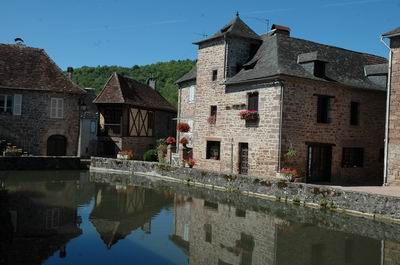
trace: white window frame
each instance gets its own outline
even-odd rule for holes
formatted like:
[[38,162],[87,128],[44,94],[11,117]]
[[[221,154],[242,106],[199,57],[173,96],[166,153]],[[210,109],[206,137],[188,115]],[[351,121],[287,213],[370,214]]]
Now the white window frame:
[[9,94],[0,94],[0,97],[2,97],[4,101],[4,102],[3,106],[0,106],[0,108],[2,111],[0,113],[7,113],[6,111],[8,106],[7,103],[7,98],[10,97],[12,98],[11,109],[11,115],[13,112],[13,104],[14,102],[13,95]]
[[195,93],[196,87],[195,85],[191,85],[189,88],[189,103],[191,103],[195,102]]
[[59,119],[60,119],[64,118],[64,99],[62,98],[51,98],[50,105],[50,118]]

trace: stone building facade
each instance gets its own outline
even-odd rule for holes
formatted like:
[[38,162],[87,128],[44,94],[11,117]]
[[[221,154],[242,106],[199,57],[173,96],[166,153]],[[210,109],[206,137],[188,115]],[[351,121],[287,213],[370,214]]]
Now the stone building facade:
[[30,155],[44,155],[77,156],[79,129],[80,98],[86,93],[72,82],[55,64],[42,49],[28,47],[21,44],[12,45],[0,44],[0,139],[21,148]]
[[388,130],[387,135],[388,140],[386,154],[387,158],[386,181],[389,184],[400,184],[400,115],[399,117],[400,109],[400,44],[400,28],[396,29],[386,33],[382,36],[390,39],[391,58],[390,67],[390,78],[388,102],[388,113],[387,126]]
[[[195,72],[178,80],[181,90],[180,117],[192,116],[193,122],[192,130],[193,155],[198,167],[215,171],[236,173],[262,177],[274,177],[279,175],[280,169],[289,165],[286,154],[293,149],[296,154],[290,165],[303,175],[308,182],[381,182],[383,169],[385,98],[385,88],[386,72],[381,70],[386,66],[386,59],[376,56],[333,47],[291,37],[289,28],[275,25],[269,33],[260,36],[253,32],[238,16],[210,38],[198,42],[198,58]],[[189,84],[196,84],[195,101],[189,104],[187,99]],[[246,112],[252,114],[249,119],[242,116]]]

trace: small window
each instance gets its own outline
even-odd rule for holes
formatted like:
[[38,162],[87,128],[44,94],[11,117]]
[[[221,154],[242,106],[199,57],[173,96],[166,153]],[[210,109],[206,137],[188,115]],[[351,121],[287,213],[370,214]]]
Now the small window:
[[204,224],[205,237],[205,241],[209,243],[212,243],[212,228],[211,224]]
[[0,113],[10,113],[11,115],[13,108],[13,96],[11,95],[0,95]]
[[342,167],[346,168],[353,167],[363,167],[364,155],[364,149],[362,148],[343,148]]
[[331,97],[329,96],[318,96],[317,105],[317,122],[320,123],[330,123],[330,101]]
[[51,98],[51,104],[50,117],[53,118],[57,118],[59,119],[64,117],[63,112],[64,107],[63,100],[62,98]]
[[211,105],[210,112],[209,123],[214,124],[216,123],[217,113],[217,106],[213,105],[212,107]]
[[195,98],[195,86],[193,85],[189,87],[189,102],[192,103],[194,102]]
[[218,76],[218,70],[213,70],[212,73],[212,81],[216,81]]
[[91,134],[95,134],[96,132],[96,125],[97,125],[95,121],[90,121],[90,132]]
[[220,160],[220,142],[218,141],[207,141],[207,146],[206,159],[219,160]]
[[357,102],[351,102],[350,119],[350,124],[353,125],[359,125],[359,103]]
[[246,109],[251,110],[258,111],[258,106],[259,96],[258,92],[253,92],[255,93],[249,93],[248,96],[248,108]]
[[314,75],[315,77],[324,78],[325,76],[325,62],[319,61],[315,61],[314,64]]

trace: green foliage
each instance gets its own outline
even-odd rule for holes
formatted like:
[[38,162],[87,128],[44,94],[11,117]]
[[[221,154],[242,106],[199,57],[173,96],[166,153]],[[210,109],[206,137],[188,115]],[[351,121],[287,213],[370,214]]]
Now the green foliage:
[[189,60],[179,60],[177,61],[173,60],[168,62],[160,62],[153,64],[140,66],[136,65],[130,68],[129,67],[111,66],[100,66],[94,67],[82,66],[84,67],[74,69],[73,81],[83,88],[88,87],[94,88],[97,94],[101,91],[113,71],[132,78],[144,83],[151,77],[156,78],[156,90],[170,102],[175,106],[177,105],[178,97],[178,87],[174,82],[186,73],[194,66],[195,61]]
[[153,149],[150,149],[146,151],[143,156],[143,160],[146,161],[152,162],[156,162],[158,161],[157,150]]

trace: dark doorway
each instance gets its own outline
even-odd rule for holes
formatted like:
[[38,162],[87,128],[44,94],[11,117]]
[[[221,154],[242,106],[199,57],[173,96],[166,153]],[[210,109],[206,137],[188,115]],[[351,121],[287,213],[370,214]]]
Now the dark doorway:
[[66,149],[67,141],[65,136],[59,135],[53,135],[49,137],[47,141],[47,155],[50,156],[65,156],[66,154]]
[[239,174],[247,175],[248,173],[248,143],[239,143]]
[[309,144],[308,147],[307,179],[308,182],[330,182],[331,178],[332,151],[332,145],[326,144]]

